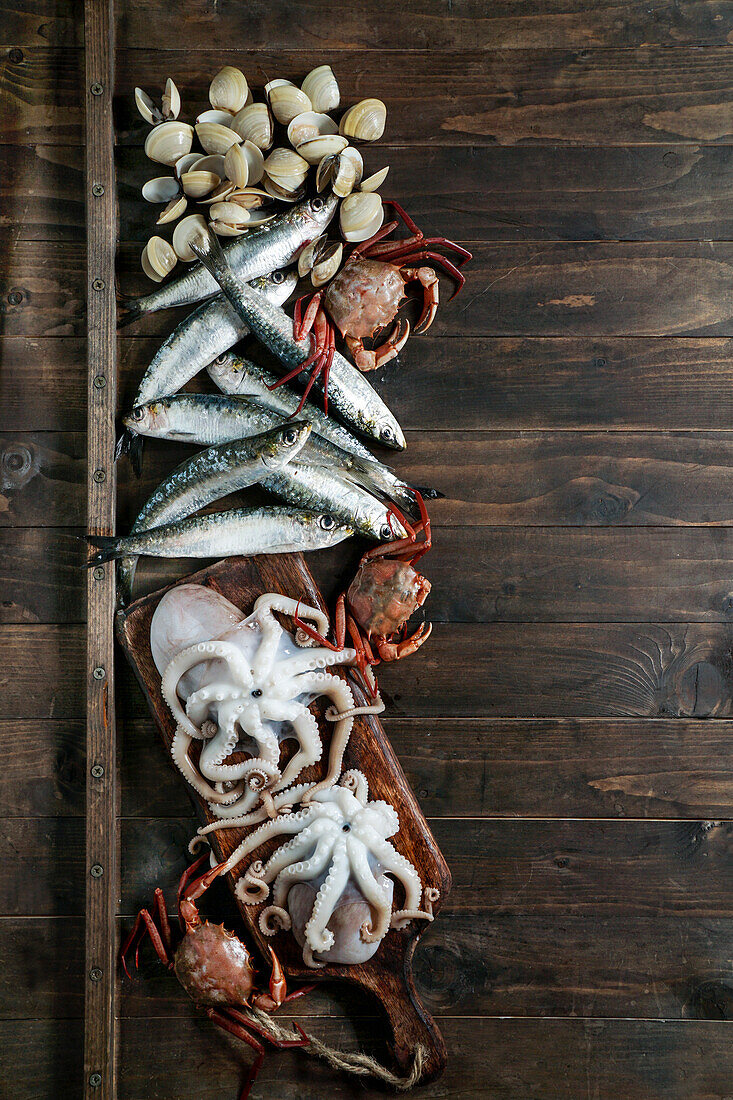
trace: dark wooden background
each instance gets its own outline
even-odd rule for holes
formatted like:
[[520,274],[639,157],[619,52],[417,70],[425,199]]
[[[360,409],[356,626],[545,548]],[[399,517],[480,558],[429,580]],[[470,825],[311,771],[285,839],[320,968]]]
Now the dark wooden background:
[[[419,984],[450,1045],[450,1068],[425,1098],[536,1100],[720,1100],[731,1095],[733,877],[731,873],[733,622],[733,7],[721,0],[684,3],[593,0],[382,0],[378,3],[188,0],[177,11],[161,0],[119,0],[117,34],[117,106],[122,285],[140,289],[137,256],[153,219],[136,195],[146,173],[129,95],[137,82],[152,91],[173,75],[190,107],[201,103],[208,78],[225,59],[239,64],[257,87],[266,73],[301,78],[315,64],[332,61],[346,99],[377,93],[389,106],[387,134],[367,163],[393,165],[388,193],[400,198],[427,230],[448,232],[476,253],[468,287],[379,382],[408,433],[410,450],[395,463],[406,476],[447,494],[433,509],[436,547],[426,562],[435,634],[421,656],[383,672],[387,729],[454,873],[454,893],[416,956]],[[0,1096],[65,1100],[80,1094],[83,993],[84,830],[83,551],[85,472],[83,21],[78,0],[4,0],[0,22],[0,429],[2,433],[0,514]],[[149,964],[140,983],[120,987],[120,1095],[127,1100],[234,1097],[245,1052],[195,1014],[170,976]],[[187,796],[165,760],[132,677],[119,663],[122,876],[118,918],[123,927],[157,882],[173,885],[193,823]],[[378,1096],[291,1053],[269,1057],[254,1096],[279,1099]],[[375,1007],[334,991],[296,1006],[311,1028],[332,1042],[380,1051]],[[120,339],[121,399],[128,404],[142,370],[172,319],[160,315]],[[143,486],[121,478],[120,527],[126,529],[143,494],[185,452],[150,446]],[[349,567],[334,553],[311,563],[330,592]],[[147,568],[147,587],[166,574]]]

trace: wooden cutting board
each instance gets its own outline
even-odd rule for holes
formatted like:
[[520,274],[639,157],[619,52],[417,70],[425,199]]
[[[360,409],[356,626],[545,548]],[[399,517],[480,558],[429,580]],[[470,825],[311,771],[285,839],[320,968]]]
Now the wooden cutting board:
[[[412,958],[427,921],[414,921],[403,931],[390,930],[373,958],[364,964],[344,966],[330,964],[316,971],[304,965],[301,950],[290,932],[280,931],[272,940],[263,937],[256,922],[263,905],[245,906],[238,903],[244,922],[267,958],[267,946],[272,944],[288,976],[316,981],[345,981],[372,992],[386,1013],[391,1033],[388,1042],[398,1069],[408,1073],[418,1044],[426,1050],[421,1083],[435,1078],[446,1065],[446,1050],[442,1036],[416,993],[412,972]],[[160,692],[161,680],[150,650],[150,624],[154,612],[165,591],[187,582],[212,587],[248,615],[257,596],[270,591],[300,599],[314,607],[327,610],[301,555],[292,554],[227,559],[139,600],[117,614],[116,634],[135,672],[166,745],[170,749],[176,726]],[[441,896],[432,909],[437,914],[450,889],[452,877],[380,723],[374,715],[356,717],[344,761],[344,769],[359,768],[368,778],[370,799],[383,799],[393,804],[399,815],[400,830],[390,841],[418,868],[424,886],[437,886]],[[231,829],[210,835],[217,860],[226,859],[251,829]],[[299,782],[321,779],[327,758],[332,726],[321,715],[317,714],[324,746],[322,761],[300,773]],[[214,821],[204,800],[188,788],[204,822]],[[257,858],[266,859],[279,842],[272,841],[257,851]],[[231,889],[241,874],[241,867],[228,876]],[[357,703],[365,701],[355,688]]]

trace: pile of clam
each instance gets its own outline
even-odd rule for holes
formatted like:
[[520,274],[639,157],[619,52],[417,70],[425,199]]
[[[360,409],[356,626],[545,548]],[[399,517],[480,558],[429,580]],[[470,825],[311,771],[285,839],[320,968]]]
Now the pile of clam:
[[[353,143],[378,141],[385,129],[386,107],[379,99],[365,99],[346,109],[337,123],[330,115],[340,107],[340,91],[331,67],[323,64],[310,72],[300,88],[287,79],[271,80],[264,88],[265,102],[255,102],[244,73],[227,65],[213,78],[208,92],[211,108],[198,115],[193,126],[180,120],[181,96],[173,81],[168,79],[159,107],[140,87],[134,92],[139,113],[152,127],[145,142],[145,153],[152,161],[172,168],[175,174],[149,179],[141,189],[144,200],[164,206],[155,224],[174,226],[170,243],[157,234],[149,240],[140,258],[145,274],[160,283],[179,261],[190,262],[196,259],[189,244],[208,223],[220,237],[238,236],[269,221],[282,209],[281,204],[294,203],[306,197],[310,170],[318,193],[330,189],[341,199],[339,225],[343,238],[351,243],[366,240],[380,228],[385,217],[382,202],[377,192],[388,174],[387,166],[365,179],[362,155]],[[299,263],[301,277],[310,273],[314,286],[323,285],[341,265],[342,245],[322,238],[312,244]],[[199,212],[190,213],[191,204],[199,204]],[[200,152],[191,151],[196,139]]]

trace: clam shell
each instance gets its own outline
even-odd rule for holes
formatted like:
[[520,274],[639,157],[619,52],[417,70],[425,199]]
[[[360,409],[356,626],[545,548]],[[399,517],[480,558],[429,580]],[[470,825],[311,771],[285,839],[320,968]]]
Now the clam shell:
[[172,79],[168,78],[166,82],[164,93],[162,97],[162,112],[163,116],[166,120],[177,119],[180,113],[181,105],[180,93]]
[[343,245],[339,242],[330,242],[322,252],[318,260],[313,266],[310,273],[312,285],[316,288],[323,286],[333,278],[341,266],[343,254]]
[[173,167],[181,157],[190,152],[193,139],[193,129],[190,125],[177,121],[172,121],[159,124],[148,134],[145,144],[145,153],[151,160]]
[[153,236],[147,243],[141,257],[141,264],[147,276],[158,283],[172,270],[177,261],[176,253],[169,243],[159,236]]
[[199,199],[210,193],[222,181],[219,176],[211,172],[199,170],[197,167],[192,170],[183,173],[181,177],[181,183],[185,194],[189,197],[195,199]]
[[271,197],[262,189],[254,187],[245,187],[234,190],[231,195],[231,199],[247,209],[258,209],[262,207],[271,205],[270,201]]
[[215,122],[204,122],[196,124],[196,133],[202,146],[207,153],[224,155],[232,145],[238,144],[241,140],[238,134],[229,127]]
[[191,169],[195,163],[203,158],[201,153],[195,152],[197,153],[189,153],[181,157],[176,161],[175,166],[176,175],[180,178],[182,173]]
[[381,227],[384,219],[384,210],[381,199],[376,193],[355,192],[344,199],[340,208],[340,227],[344,239],[351,242],[360,242],[369,238]]
[[335,194],[340,198],[344,198],[351,193],[361,179],[363,164],[361,156],[356,149],[348,146],[338,154],[324,157],[319,164],[316,174],[316,185],[319,192],[324,191],[330,184]]
[[378,140],[383,135],[386,119],[386,106],[381,100],[372,98],[363,100],[348,109],[342,117],[339,130],[341,134],[357,140],[368,141]]
[[287,128],[287,137],[295,149],[303,142],[321,136],[329,134],[338,134],[338,125],[326,114],[313,111],[306,111],[295,117],[289,124]]
[[217,154],[212,155],[200,156],[200,158],[186,170],[190,170],[211,172],[223,179],[224,179],[226,174],[225,167],[225,155]]
[[177,220],[185,211],[187,207],[187,200],[185,195],[179,195],[171,200],[159,216],[156,222],[159,225],[166,224]]
[[199,114],[196,119],[196,124],[207,123],[217,123],[228,127],[231,126],[233,117],[231,113],[225,110],[217,109],[207,109]]
[[306,94],[289,81],[272,81],[264,88],[271,109],[277,121],[284,125],[288,125],[297,115],[312,109],[311,101]]
[[229,201],[225,201],[212,204],[210,208],[210,219],[212,222],[224,222],[233,227],[243,227],[247,225],[249,221],[249,212],[237,203]]
[[382,185],[387,177],[389,170],[389,166],[387,166],[362,181],[360,188],[361,192],[373,192],[378,190]]
[[249,90],[247,81],[244,75],[238,68],[231,66],[224,66],[212,80],[209,90],[209,100],[213,108],[225,110],[235,113],[241,110],[246,104]]
[[267,150],[271,148],[273,141],[273,123],[271,114],[267,105],[263,103],[251,103],[236,114],[231,123],[231,128],[244,140],[249,140],[261,150]]
[[325,156],[338,154],[348,145],[348,138],[337,134],[320,136],[303,142],[298,146],[297,152],[311,165],[317,165]]
[[232,237],[240,236],[248,232],[248,227],[235,227],[223,222],[216,221],[211,223],[211,227],[217,236]]
[[203,216],[199,214],[193,214],[182,219],[175,228],[172,240],[173,249],[180,260],[190,263],[198,258],[189,247],[190,241],[207,232],[207,224]]
[[199,200],[201,205],[206,205],[218,201],[222,201],[228,197],[235,189],[235,184],[231,181],[225,178],[209,195]]
[[264,170],[271,179],[280,180],[288,178],[294,178],[302,182],[307,175],[309,168],[308,162],[295,151],[287,148],[279,147],[271,152],[264,162]]
[[263,187],[270,196],[285,202],[292,203],[299,201],[305,196],[306,190],[305,184],[301,183],[298,187],[289,189],[283,186],[281,181],[273,181],[266,173],[263,179]]
[[327,236],[324,234],[311,241],[301,252],[297,262],[298,276],[302,278],[309,274],[326,246]]
[[162,112],[158,109],[150,96],[141,87],[135,87],[135,101],[138,111],[145,121],[152,125],[156,125],[164,120]]
[[146,182],[141,189],[142,196],[148,203],[166,203],[175,197],[180,193],[180,184],[176,177],[168,176],[152,178]]
[[340,94],[338,85],[330,65],[322,65],[312,70],[306,77],[302,85],[302,90],[310,100],[314,111],[325,112],[338,108],[340,101]]
[[225,159],[225,174],[239,188],[243,188],[250,184],[256,184],[261,180],[264,173],[264,157],[262,151],[248,139],[241,144],[233,146],[228,150]]

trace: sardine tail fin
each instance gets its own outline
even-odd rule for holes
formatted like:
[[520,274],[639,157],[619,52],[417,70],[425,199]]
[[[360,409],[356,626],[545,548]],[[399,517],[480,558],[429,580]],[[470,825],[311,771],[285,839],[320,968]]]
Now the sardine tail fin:
[[413,488],[417,490],[424,499],[443,499],[446,494],[435,488],[423,486],[414,486]]
[[218,238],[214,232],[210,230],[189,242],[190,247],[211,275],[219,282],[221,277],[229,273],[229,266]]
[[86,540],[89,545],[98,551],[91,555],[86,564],[90,567],[107,562],[118,556],[118,539],[114,536],[104,536],[86,535]]
[[118,438],[115,450],[115,461],[119,460],[124,454],[128,455],[130,462],[135,473],[138,478],[141,476],[142,468],[142,461],[144,440],[143,437],[127,428],[125,428]]
[[126,327],[138,319],[145,311],[142,307],[143,298],[132,298],[122,294],[117,283],[115,283],[115,291],[117,306],[117,325],[118,329]]

